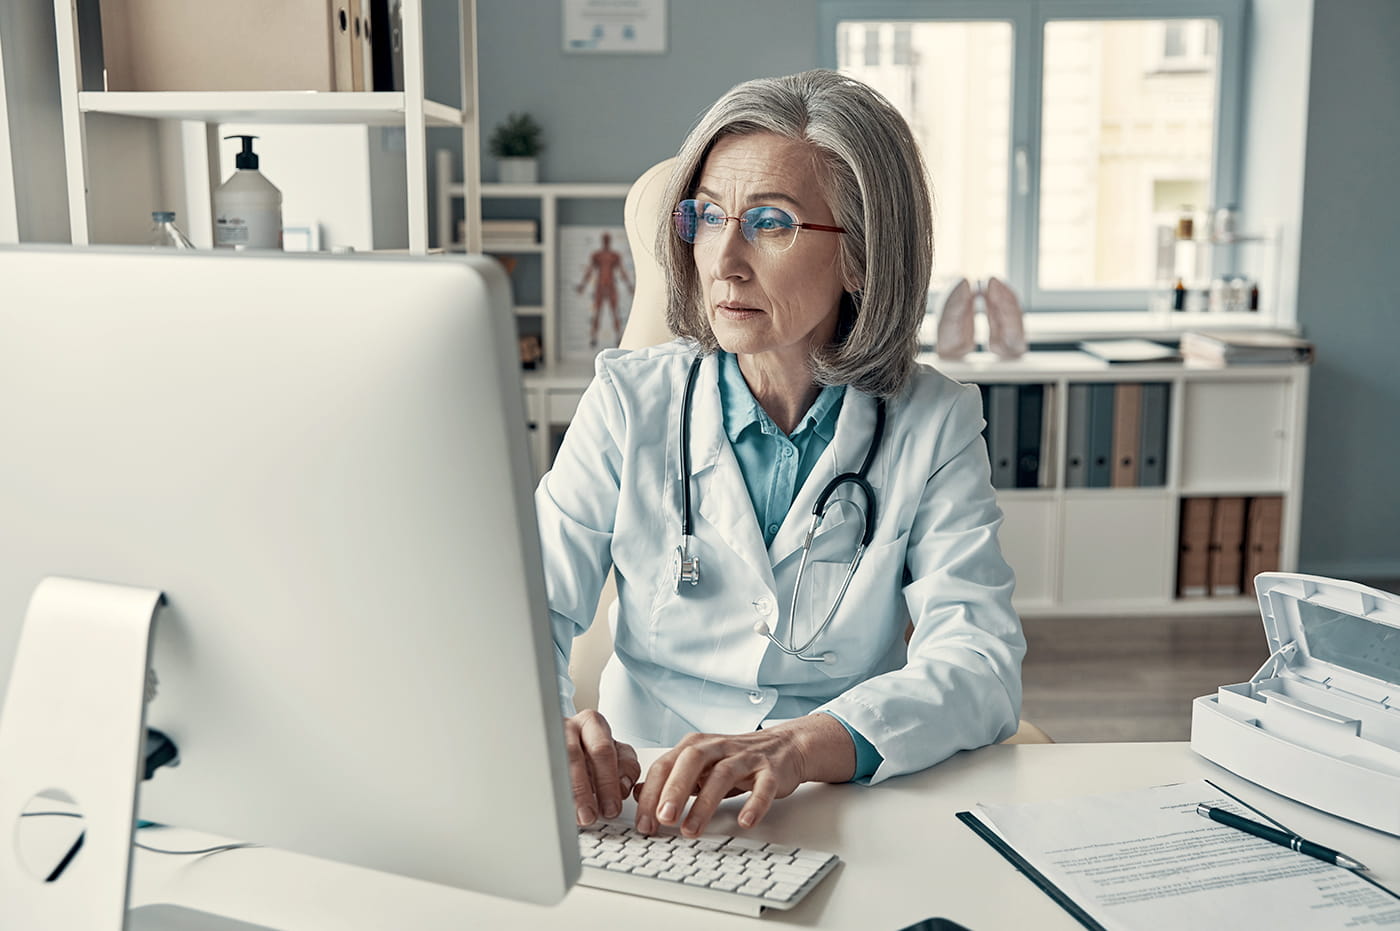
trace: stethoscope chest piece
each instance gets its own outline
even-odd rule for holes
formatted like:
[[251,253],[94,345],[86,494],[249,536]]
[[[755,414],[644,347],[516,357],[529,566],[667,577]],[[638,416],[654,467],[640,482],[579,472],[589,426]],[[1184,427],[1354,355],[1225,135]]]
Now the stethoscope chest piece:
[[688,555],[689,537],[684,537],[683,542],[676,547],[673,557],[673,565],[674,589],[677,594],[681,593],[683,583],[688,583],[692,586],[698,584],[700,573],[700,562],[698,556],[694,557]]

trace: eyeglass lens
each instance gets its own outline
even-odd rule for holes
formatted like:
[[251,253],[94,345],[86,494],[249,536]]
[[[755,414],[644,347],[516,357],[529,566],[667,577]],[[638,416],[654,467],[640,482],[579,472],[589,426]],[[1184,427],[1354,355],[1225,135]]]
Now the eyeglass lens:
[[673,213],[675,229],[680,238],[689,243],[701,242],[711,239],[720,233],[731,219],[739,219],[742,234],[746,240],[767,251],[784,251],[793,244],[800,226],[796,217],[785,209],[774,206],[759,206],[751,208],[737,218],[727,216],[718,205],[691,199],[682,201]]

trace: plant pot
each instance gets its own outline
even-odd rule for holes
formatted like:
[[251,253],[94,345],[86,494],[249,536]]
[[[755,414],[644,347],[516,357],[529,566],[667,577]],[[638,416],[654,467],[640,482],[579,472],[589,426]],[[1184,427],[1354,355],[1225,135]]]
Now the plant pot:
[[497,159],[498,169],[498,178],[501,183],[524,184],[536,183],[538,179],[538,160],[533,157],[503,157]]

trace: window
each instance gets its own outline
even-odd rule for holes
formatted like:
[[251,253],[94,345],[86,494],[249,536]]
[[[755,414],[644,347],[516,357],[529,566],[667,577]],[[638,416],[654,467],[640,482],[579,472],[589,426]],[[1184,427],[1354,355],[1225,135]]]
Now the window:
[[1243,0],[879,0],[825,0],[822,13],[829,64],[878,88],[907,116],[924,152],[935,194],[935,289],[959,278],[1001,277],[1011,283],[1030,310],[1145,310],[1157,278],[1162,255],[1159,227],[1173,225],[1183,209],[1205,217],[1213,206],[1235,202]]

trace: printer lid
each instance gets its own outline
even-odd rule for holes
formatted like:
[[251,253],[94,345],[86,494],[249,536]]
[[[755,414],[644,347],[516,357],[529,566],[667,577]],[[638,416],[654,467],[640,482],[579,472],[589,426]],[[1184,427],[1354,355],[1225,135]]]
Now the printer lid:
[[1272,657],[1254,677],[1255,682],[1278,676],[1295,676],[1321,687],[1340,690],[1391,709],[1400,710],[1400,616],[1400,597],[1353,582],[1293,573],[1270,572],[1256,576],[1255,586]]

